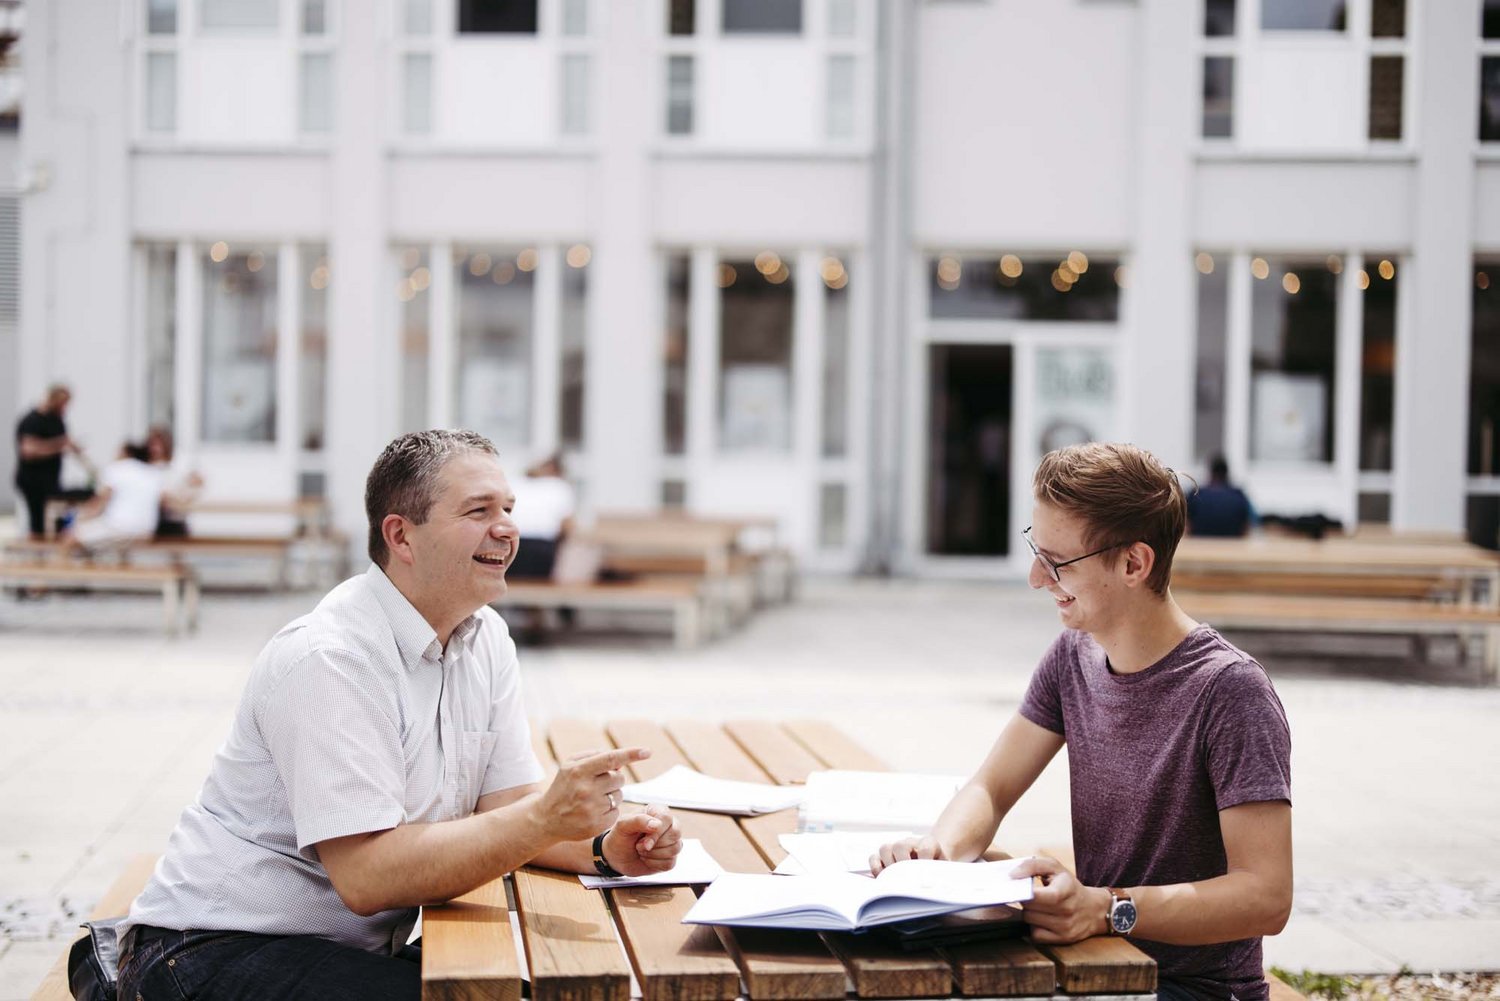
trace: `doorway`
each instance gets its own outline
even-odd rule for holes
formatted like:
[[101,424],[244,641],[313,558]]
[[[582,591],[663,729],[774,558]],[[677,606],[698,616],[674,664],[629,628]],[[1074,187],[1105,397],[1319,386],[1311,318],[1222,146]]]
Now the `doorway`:
[[928,377],[926,550],[934,555],[1006,557],[1009,553],[1011,493],[1010,482],[1013,417],[1014,352],[1011,344],[932,344],[928,350]]

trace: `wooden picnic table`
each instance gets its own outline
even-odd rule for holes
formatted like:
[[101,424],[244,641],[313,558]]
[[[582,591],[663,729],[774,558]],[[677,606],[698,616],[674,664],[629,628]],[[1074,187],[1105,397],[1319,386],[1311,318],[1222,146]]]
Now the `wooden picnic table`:
[[[599,891],[586,889],[573,875],[526,867],[452,902],[423,910],[423,999],[521,998],[523,979],[529,979],[532,1001],[720,1001],[735,999],[805,999],[1051,996],[1060,990],[1072,994],[1148,994],[1156,988],[1156,967],[1151,959],[1124,939],[1098,938],[1065,947],[1035,946],[1024,940],[977,942],[940,950],[905,952],[876,936],[769,929],[713,928],[680,924],[696,897],[693,887],[639,887]],[[653,756],[631,767],[631,778],[642,782],[680,763],[723,778],[792,784],[825,767],[884,771],[885,764],[833,726],[817,721],[739,721],[719,725],[696,720],[595,722],[560,719],[533,730],[534,747],[544,764],[608,746],[648,746]],[[751,818],[676,810],[685,836],[699,839],[726,870],[766,873],[784,856],[777,837],[796,829],[795,809]]]
[[1215,576],[1230,583],[1239,578],[1252,591],[1257,580],[1273,580],[1278,591],[1296,590],[1298,579],[1306,581],[1310,591],[1316,592],[1319,580],[1336,578],[1348,581],[1368,580],[1374,589],[1368,595],[1378,596],[1377,580],[1382,577],[1416,582],[1429,581],[1435,589],[1456,593],[1461,604],[1500,609],[1500,554],[1463,542],[1436,542],[1421,538],[1408,541],[1395,534],[1388,537],[1331,538],[1315,540],[1265,536],[1231,539],[1185,538],[1174,557],[1174,575],[1206,577]]

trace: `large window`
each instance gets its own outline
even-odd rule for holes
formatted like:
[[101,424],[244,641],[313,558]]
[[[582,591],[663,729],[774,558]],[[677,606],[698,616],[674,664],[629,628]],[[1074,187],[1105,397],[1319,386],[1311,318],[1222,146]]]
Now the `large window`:
[[1476,260],[1473,299],[1473,319],[1470,368],[1470,407],[1468,455],[1468,471],[1471,476],[1492,477],[1500,475],[1500,259]]
[[559,336],[561,353],[560,404],[559,424],[561,444],[570,448],[580,448],[584,446],[585,392],[588,274],[591,251],[586,244],[577,244],[567,250],[565,256],[566,265],[562,279],[562,299]]
[[202,441],[208,442],[273,442],[276,428],[277,276],[277,253],[274,247],[231,248],[223,241],[213,244],[202,257],[203,299]]
[[146,355],[146,419],[149,426],[161,426],[175,432],[175,415],[177,334],[176,309],[177,275],[177,253],[174,245],[152,245],[145,248],[146,260],[145,331]]
[[722,0],[722,27],[725,34],[796,34],[802,31],[802,0]]
[[850,371],[850,313],[849,274],[845,262],[838,256],[827,256],[820,263],[820,272],[823,283],[824,309],[822,391],[821,452],[824,457],[833,458],[844,456],[848,448],[848,423]]
[[749,259],[725,260],[719,266],[720,301],[719,444],[723,451],[787,451],[792,442],[792,364],[794,285],[789,260],[769,249]]
[[1091,257],[1076,250],[1056,258],[1022,258],[1013,254],[994,257],[965,258],[946,254],[929,261],[930,316],[937,318],[1096,321],[1114,321],[1118,318],[1119,291],[1123,276],[1117,260]]
[[1197,254],[1194,262],[1197,273],[1197,348],[1196,352],[1194,454],[1199,466],[1205,466],[1212,457],[1225,451],[1225,436],[1228,318],[1228,255],[1217,255],[1204,251]]
[[1394,382],[1396,339],[1398,273],[1394,255],[1371,254],[1366,257],[1365,267],[1357,278],[1363,294],[1363,320],[1361,362],[1360,451],[1360,469],[1366,471],[1390,471],[1392,467],[1392,447],[1394,427]]
[[688,255],[673,253],[666,258],[666,290],[665,329],[662,343],[664,374],[663,420],[664,450],[667,455],[682,455],[686,450],[688,380],[690,287],[690,259]]
[[524,33],[535,34],[537,30],[537,0],[458,0],[458,11],[457,26],[459,33]]
[[326,436],[326,379],[328,348],[328,291],[331,275],[326,245],[300,246],[298,253],[302,278],[305,283],[301,290],[301,313],[299,379],[300,443],[303,450],[317,452],[324,448]]
[[399,251],[398,259],[397,298],[400,305],[400,364],[402,391],[401,418],[403,431],[423,430],[430,426],[428,392],[430,346],[429,290],[433,281],[428,252],[421,247],[407,247]]
[[1333,458],[1336,327],[1338,276],[1327,259],[1255,257],[1252,262],[1250,458],[1268,463],[1329,463]]
[[1481,54],[1479,108],[1479,136],[1482,141],[1491,142],[1500,141],[1500,0],[1484,0],[1481,27]]
[[200,0],[199,15],[201,27],[207,31],[273,33],[278,26],[279,0]]
[[1279,31],[1344,31],[1346,26],[1345,0],[1261,0],[1260,23],[1262,30]]
[[530,441],[532,338],[534,303],[534,274],[538,261],[537,250],[529,248],[514,252],[492,249],[472,249],[455,253],[453,266],[457,291],[458,366],[455,398],[459,425],[479,431],[500,445],[526,447]]
[[669,135],[691,135],[694,130],[694,56],[673,54],[667,57],[666,114],[666,130]]

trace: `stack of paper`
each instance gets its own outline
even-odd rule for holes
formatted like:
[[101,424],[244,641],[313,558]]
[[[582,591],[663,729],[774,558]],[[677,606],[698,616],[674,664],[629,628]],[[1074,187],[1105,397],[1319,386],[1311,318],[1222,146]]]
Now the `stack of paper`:
[[806,785],[806,795],[799,817],[799,831],[810,832],[905,829],[918,834],[929,833],[943,810],[965,781],[964,777],[900,773],[863,772],[834,770],[810,773]]
[[682,839],[682,849],[672,870],[641,876],[606,877],[580,874],[579,879],[586,886],[592,888],[608,888],[638,885],[677,885],[710,883],[723,874],[724,870],[697,839]]
[[641,804],[660,803],[673,807],[748,816],[773,812],[799,805],[805,794],[803,787],[785,787],[759,783],[725,780],[707,776],[679,764],[649,781],[624,785],[622,793],[625,800]]
[[869,860],[883,845],[912,836],[912,832],[903,830],[784,834],[779,836],[779,843],[789,854],[775,869],[776,874],[812,874],[836,872],[869,873]]
[[715,880],[683,919],[683,923],[824,930],[853,930],[905,920],[1031,899],[1032,880],[1009,875],[1022,859],[999,862],[967,863],[932,860],[904,860],[886,868],[875,878],[845,873],[797,876],[755,875],[728,873]]

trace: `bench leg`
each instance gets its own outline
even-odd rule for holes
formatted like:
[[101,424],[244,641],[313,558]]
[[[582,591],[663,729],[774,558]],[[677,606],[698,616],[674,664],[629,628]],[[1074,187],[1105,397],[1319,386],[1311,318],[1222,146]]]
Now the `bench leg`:
[[675,644],[678,649],[688,649],[698,645],[700,638],[700,617],[699,604],[696,600],[679,602],[674,608],[674,636]]
[[162,593],[165,610],[167,633],[173,637],[179,634],[179,584],[177,580],[167,580],[162,583]]
[[1492,684],[1500,680],[1500,628],[1492,627],[1486,631],[1484,639],[1484,654],[1481,666],[1481,682]]
[[186,628],[191,633],[196,633],[198,628],[200,591],[198,583],[194,577],[183,578],[181,585],[184,605],[184,614],[186,621]]

